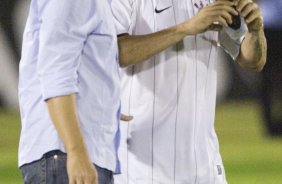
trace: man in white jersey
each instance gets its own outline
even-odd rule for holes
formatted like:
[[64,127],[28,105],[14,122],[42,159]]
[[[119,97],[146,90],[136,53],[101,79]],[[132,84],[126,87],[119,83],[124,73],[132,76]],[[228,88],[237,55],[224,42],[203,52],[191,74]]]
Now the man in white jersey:
[[[218,142],[214,127],[217,73],[216,68],[218,45],[222,46],[238,63],[244,67],[260,71],[266,63],[266,41],[263,30],[261,13],[257,5],[250,0],[240,0],[235,3],[225,0],[213,2],[205,0],[113,0],[112,7],[119,36],[120,63],[124,68],[122,72],[122,113],[133,115],[135,119],[129,123],[121,123],[122,137],[121,147],[119,153],[122,165],[122,175],[116,177],[114,181],[118,184],[222,184],[226,183],[225,174],[219,150]],[[227,36],[228,24],[232,24],[232,15],[236,16],[240,12],[242,19],[246,20],[249,31],[243,36],[233,39]],[[242,29],[245,25],[244,21],[239,25]]]

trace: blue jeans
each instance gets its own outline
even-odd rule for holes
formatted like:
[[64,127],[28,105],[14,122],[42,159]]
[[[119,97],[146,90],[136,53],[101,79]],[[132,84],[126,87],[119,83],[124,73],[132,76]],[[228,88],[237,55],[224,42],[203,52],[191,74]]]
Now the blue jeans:
[[[56,150],[57,151],[52,151],[47,153],[39,160],[23,166],[20,169],[22,173],[24,184],[67,184],[69,183],[68,178],[66,164],[67,155],[64,153],[60,151]],[[95,166],[97,171],[98,175],[99,184],[112,184],[114,183],[113,179],[113,175],[112,171]]]

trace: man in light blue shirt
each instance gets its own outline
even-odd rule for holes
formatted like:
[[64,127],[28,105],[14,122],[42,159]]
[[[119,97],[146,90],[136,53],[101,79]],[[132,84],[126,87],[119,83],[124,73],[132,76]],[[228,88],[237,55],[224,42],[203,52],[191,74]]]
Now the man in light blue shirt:
[[97,0],[32,0],[29,15],[24,34],[22,53],[20,65],[19,95],[22,123],[22,128],[19,149],[19,163],[25,183],[48,184],[60,183],[83,184],[99,184],[105,184],[112,183],[112,173],[119,173],[119,162],[117,156],[117,151],[119,139],[119,119],[120,97],[116,35],[109,4],[110,0],[101,1]]

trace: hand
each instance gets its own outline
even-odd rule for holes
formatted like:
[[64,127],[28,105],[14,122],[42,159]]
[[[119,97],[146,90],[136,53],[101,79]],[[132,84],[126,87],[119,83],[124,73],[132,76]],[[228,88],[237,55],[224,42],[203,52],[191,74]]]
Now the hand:
[[248,26],[249,32],[255,32],[259,31],[263,29],[263,19],[262,15],[261,10],[258,5],[251,0],[237,0],[236,4],[236,8],[245,19]]
[[131,121],[133,118],[133,116],[129,116],[122,114],[121,113],[120,120],[125,121]]
[[69,180],[69,184],[98,184],[98,177],[96,169],[94,165],[92,164],[87,155],[80,151],[76,152],[78,153],[68,153],[67,160],[67,168]]
[[[193,35],[198,34],[204,32],[208,30],[215,30],[219,31],[222,27],[223,26],[227,27],[228,25],[232,23],[232,15],[238,15],[238,13],[233,6],[235,5],[235,3],[225,0],[219,0],[215,2],[200,10],[200,12],[194,16],[194,17],[187,21],[183,23],[184,27],[187,31],[187,33]],[[218,25],[217,25],[213,23],[218,22]]]

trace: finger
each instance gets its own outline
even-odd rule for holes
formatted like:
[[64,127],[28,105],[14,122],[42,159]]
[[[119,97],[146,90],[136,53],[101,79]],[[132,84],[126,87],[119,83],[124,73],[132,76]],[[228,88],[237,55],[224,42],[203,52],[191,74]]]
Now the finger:
[[228,24],[224,18],[220,17],[219,16],[218,21],[220,24],[221,25],[227,27],[228,27]]
[[252,28],[248,30],[251,31],[258,31],[263,29],[263,19],[262,18],[258,18],[254,20],[248,24],[249,28]]
[[70,176],[69,174],[68,178],[69,176],[69,184],[77,184],[76,181],[75,177],[74,176]]
[[85,175],[84,179],[84,183],[82,184],[96,184],[97,183],[96,180],[98,177],[98,176],[95,169],[94,168],[94,173],[91,173],[93,172],[86,174],[88,175]]
[[251,13],[251,14],[246,17],[246,21],[248,25],[250,23],[257,19],[261,19],[262,20],[258,22],[262,24],[263,22],[263,18],[261,14],[261,11],[259,10],[257,10]]
[[222,2],[217,2],[213,4],[212,3],[209,7],[208,5],[207,8],[211,8],[220,7],[222,9],[230,8],[229,9],[231,8],[235,10],[234,8],[235,4],[231,2],[227,1],[220,1]]
[[98,184],[98,178],[96,177],[92,177],[87,180],[85,180],[83,184]]
[[236,7],[239,12],[243,12],[241,11],[249,4],[254,2],[251,0],[240,0],[239,2],[238,0]]
[[221,31],[223,28],[223,26],[219,24],[212,24],[209,26],[209,30],[212,31]]
[[216,16],[214,19],[214,22],[217,22],[221,25],[225,27],[228,27],[228,23],[227,23],[225,18],[224,20],[224,18],[220,16]]
[[98,175],[94,180],[95,181],[92,183],[96,184],[100,184],[98,183],[99,179],[98,181]]
[[71,178],[69,178],[69,184],[76,184],[75,180]]
[[98,178],[92,178],[89,182],[85,182],[84,184],[98,184]]
[[235,6],[229,6],[222,4],[224,5],[213,6],[206,10],[209,12],[210,11],[221,11],[226,12],[233,15],[237,15],[239,14],[234,7]]
[[76,180],[75,184],[84,184],[84,183],[83,179],[76,179],[75,182]]
[[121,113],[120,119],[123,121],[131,121],[133,118],[133,116],[129,116],[122,114]]
[[93,180],[86,180],[82,183],[80,184],[97,184],[93,182],[96,180],[91,179]]
[[258,5],[254,3],[252,3],[248,4],[241,12],[241,15],[245,18],[251,13],[256,10],[258,9]]
[[[225,19],[227,23],[228,22],[230,25],[232,22],[232,16],[227,12],[220,10],[213,12],[211,15],[216,18],[217,18],[221,17]],[[216,22],[214,20],[211,22]]]

